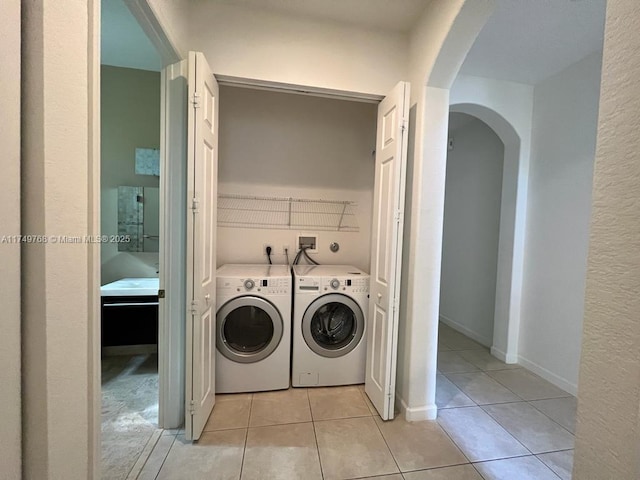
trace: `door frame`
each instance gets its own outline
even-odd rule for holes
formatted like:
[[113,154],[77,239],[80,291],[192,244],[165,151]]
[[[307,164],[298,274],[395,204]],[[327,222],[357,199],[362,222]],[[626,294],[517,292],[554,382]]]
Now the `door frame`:
[[[172,233],[171,225],[186,225],[186,202],[182,209],[175,204],[186,197],[183,191],[186,174],[179,165],[186,165],[186,133],[183,137],[180,132],[186,132],[187,117],[176,105],[176,96],[183,95],[186,109],[186,83],[181,94],[180,85],[172,85],[171,74],[175,77],[183,76],[186,82],[186,60],[182,72],[165,73],[162,78],[160,95],[163,103],[161,109],[160,164],[161,234],[164,240],[160,243],[160,289],[164,289],[165,297],[159,308],[158,317],[158,383],[159,395],[158,416],[159,426],[163,428],[180,428],[184,418],[184,396],[180,392],[184,392],[185,344],[185,327],[170,321],[172,317],[187,311],[186,296],[182,290],[185,240]],[[237,77],[215,75],[219,85],[239,87],[370,103],[378,103],[385,97],[366,93],[326,89],[321,87],[287,84]],[[141,20],[152,22],[158,29],[162,28],[155,18],[146,16]],[[128,0],[137,4],[146,3],[146,0]]]
[[[490,106],[478,102],[454,101],[450,105],[450,112],[465,113],[483,122],[498,136],[504,147],[503,164],[503,175],[501,191],[498,256],[492,343],[490,347],[491,354],[507,364],[514,364],[518,362],[518,347],[523,273],[527,193],[527,181],[529,173],[529,163],[523,139],[517,130],[517,125]],[[472,337],[468,332],[463,332]]]
[[[160,164],[161,173],[159,186],[160,210],[159,281],[159,289],[165,292],[164,299],[159,299],[158,324],[158,423],[160,428],[178,428],[182,423],[184,416],[184,388],[179,386],[184,384],[184,360],[175,356],[184,350],[184,338],[180,326],[171,321],[172,316],[181,311],[186,313],[186,306],[182,289],[184,282],[184,268],[179,256],[173,255],[169,252],[183,252],[184,248],[179,239],[180,234],[170,225],[182,225],[180,217],[174,220],[177,210],[182,204],[184,178],[180,177],[182,173],[181,165],[186,165],[186,152],[181,163],[178,156],[181,151],[180,139],[171,134],[170,124],[181,110],[174,105],[180,88],[168,81],[163,68],[181,61],[183,56],[163,28],[156,13],[148,0],[123,0],[161,57],[163,66],[161,73]],[[186,114],[184,119],[186,131]],[[184,95],[186,105],[186,89]]]
[[[186,169],[186,132],[184,137],[176,136],[176,125],[182,125],[185,133],[187,128],[187,116],[176,107],[176,96],[181,95],[179,86],[172,86],[168,73],[161,76],[161,102],[160,163],[161,172],[160,189],[161,238],[159,257],[160,265],[159,288],[165,292],[164,301],[160,301],[158,324],[159,412],[158,420],[160,428],[177,428],[182,425],[184,417],[185,347],[186,294],[183,290],[184,258],[174,252],[184,252],[186,239],[182,239],[176,226],[186,225],[187,209],[178,207],[169,209],[168,205],[176,205],[178,199],[185,198],[183,191],[186,172],[181,171],[180,164]],[[383,100],[384,96],[362,92],[333,89],[232,76],[215,75],[219,85],[315,96],[376,104]],[[183,61],[184,65],[183,72],[172,72],[173,77],[184,76],[186,81],[186,60],[164,30],[149,0],[123,0],[160,54],[164,67]],[[171,321],[176,315],[184,316],[185,322]],[[183,87],[186,111],[186,83]]]
[[363,92],[324,88],[315,86],[292,84],[280,82],[231,76],[223,75],[216,75],[216,79],[220,86],[229,86],[259,90],[264,90],[292,94],[307,95],[326,98],[367,103],[377,104],[384,99],[383,95],[372,94]]
[[[166,241],[161,246],[160,287],[165,289],[164,308],[160,307],[159,318],[159,383],[160,397],[159,412],[160,426],[166,428],[179,428],[184,418],[184,398],[176,396],[176,392],[184,392],[185,347],[185,327],[172,322],[170,312],[186,312],[186,292],[180,291],[181,279],[171,277],[182,271],[183,258],[169,252],[184,252],[184,241],[176,231],[175,225],[186,225],[187,208],[185,203],[184,208],[176,208],[164,213],[165,221],[161,231]],[[175,138],[176,124],[182,125],[185,133],[187,117],[178,109],[171,107],[180,91],[171,92],[169,79],[163,75],[161,94],[164,103],[161,112],[162,131],[161,140],[161,172],[166,173],[161,180],[161,198],[166,200],[186,198],[182,190],[185,180],[176,164],[182,163],[186,167],[186,136],[182,145],[180,138]],[[298,94],[378,104],[385,96],[353,91],[347,91],[258,80],[246,78],[215,75],[219,85],[273,91],[292,94]],[[186,82],[186,61],[182,61],[185,65],[183,74]],[[183,96],[186,102],[186,84]],[[141,2],[147,0],[135,0]],[[168,227],[174,225],[173,229]]]

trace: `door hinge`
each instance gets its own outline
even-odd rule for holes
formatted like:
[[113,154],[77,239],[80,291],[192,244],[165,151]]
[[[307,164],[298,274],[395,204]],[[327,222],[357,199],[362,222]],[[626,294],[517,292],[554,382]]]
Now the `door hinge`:
[[192,200],[192,202],[191,209],[193,213],[198,213],[199,211],[199,203],[198,199],[194,197]]
[[396,210],[394,214],[394,218],[395,222],[400,223],[403,219],[403,211],[400,210]]
[[198,313],[198,304],[197,300],[192,300],[191,304],[190,305],[190,311],[191,315],[196,316]]
[[407,119],[403,119],[401,125],[401,131],[404,132],[405,132],[408,126],[408,122]]
[[190,415],[194,415],[195,413],[195,401],[191,400],[190,402],[189,411]]
[[193,107],[197,109],[198,108],[200,108],[200,96],[197,92],[193,94],[192,103]]
[[390,296],[389,301],[389,307],[392,313],[392,315],[398,311],[399,307],[399,300],[397,296],[391,297],[391,292],[389,292]]
[[164,289],[159,289],[158,292],[158,298],[165,298],[165,293],[166,293]]

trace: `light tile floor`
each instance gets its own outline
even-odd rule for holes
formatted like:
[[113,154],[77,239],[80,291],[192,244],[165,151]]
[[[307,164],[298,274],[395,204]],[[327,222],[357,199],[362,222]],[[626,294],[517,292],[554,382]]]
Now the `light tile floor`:
[[486,348],[446,326],[440,325],[437,388],[438,420],[408,423],[400,416],[387,423],[380,419],[361,386],[308,389],[292,389],[276,392],[218,396],[216,406],[199,441],[192,444],[184,440],[182,431],[166,432],[157,438],[155,446],[139,473],[138,479],[283,479],[351,479],[360,478],[394,480],[538,480],[571,478],[576,401],[573,397],[519,366],[507,365],[492,357]]
[[157,354],[142,354],[140,355],[106,356],[102,358],[102,436],[101,440],[102,454],[102,480],[124,480],[137,474],[163,431],[157,427],[158,409],[158,381]]

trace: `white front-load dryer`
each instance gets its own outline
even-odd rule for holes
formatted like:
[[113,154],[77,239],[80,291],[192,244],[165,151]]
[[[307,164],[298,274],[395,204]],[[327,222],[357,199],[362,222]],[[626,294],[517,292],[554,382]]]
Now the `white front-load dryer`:
[[292,363],[292,383],[293,387],[332,386],[364,383],[365,377],[366,345],[366,318],[368,310],[369,292],[369,275],[353,266],[332,266],[326,265],[310,266],[295,265],[293,269],[294,279],[294,305],[292,345],[293,350]]
[[285,389],[290,387],[291,323],[291,274],[287,265],[235,265],[229,264],[220,267],[217,271],[216,360],[216,393],[252,392]]

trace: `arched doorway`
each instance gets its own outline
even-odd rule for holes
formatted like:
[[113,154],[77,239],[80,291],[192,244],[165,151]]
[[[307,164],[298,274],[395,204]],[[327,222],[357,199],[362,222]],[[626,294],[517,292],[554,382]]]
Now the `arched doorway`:
[[524,250],[524,226],[526,210],[526,185],[528,158],[521,160],[522,150],[521,139],[513,125],[496,111],[486,106],[473,103],[457,103],[450,106],[451,112],[468,114],[480,120],[495,132],[504,145],[504,160],[503,164],[496,280],[493,338],[490,352],[505,363],[517,363],[517,355],[520,314],[520,296],[522,285],[522,270]]
[[[496,288],[499,242],[504,150],[504,144],[496,133],[485,123],[473,116],[464,113],[454,112],[449,114],[449,140],[446,173],[440,295],[439,325],[439,343],[444,349],[448,343],[450,350],[467,350],[466,345],[477,347],[474,343],[455,335],[456,330],[486,347],[493,347]],[[458,359],[464,352],[443,354],[439,353],[438,368],[443,373],[446,354]]]

